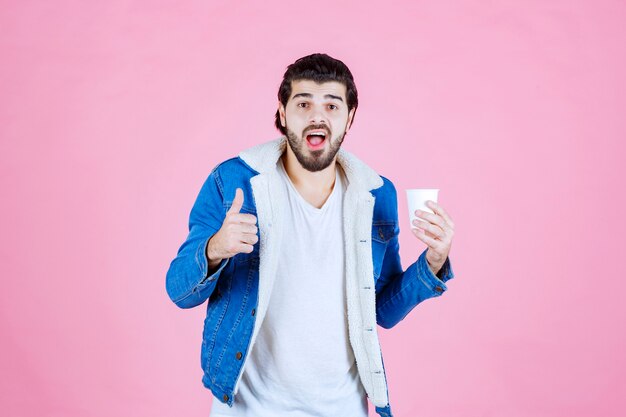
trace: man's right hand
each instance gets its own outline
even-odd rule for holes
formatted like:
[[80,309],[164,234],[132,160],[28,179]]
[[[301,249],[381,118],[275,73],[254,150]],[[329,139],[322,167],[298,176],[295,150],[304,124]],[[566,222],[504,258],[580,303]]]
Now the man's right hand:
[[207,256],[209,260],[209,269],[216,267],[224,259],[229,258],[239,253],[251,253],[253,250],[253,245],[258,242],[256,221],[258,220],[255,215],[244,213],[239,213],[244,202],[243,191],[238,187],[232,205],[226,214],[223,224],[219,230],[209,241],[207,248]]

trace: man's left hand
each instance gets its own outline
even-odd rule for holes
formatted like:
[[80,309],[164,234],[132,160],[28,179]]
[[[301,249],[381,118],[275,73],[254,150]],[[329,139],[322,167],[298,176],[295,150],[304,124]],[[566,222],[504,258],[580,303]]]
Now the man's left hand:
[[428,248],[426,258],[431,269],[435,275],[437,274],[447,259],[450,250],[452,238],[454,234],[454,225],[450,217],[442,207],[433,201],[428,200],[426,204],[434,213],[425,212],[420,210],[416,210],[415,215],[423,220],[414,219],[412,223],[415,228],[411,229],[414,235],[427,244]]

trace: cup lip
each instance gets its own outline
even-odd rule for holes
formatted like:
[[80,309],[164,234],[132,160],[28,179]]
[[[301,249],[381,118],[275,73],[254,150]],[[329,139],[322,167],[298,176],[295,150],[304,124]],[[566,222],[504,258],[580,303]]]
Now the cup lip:
[[406,189],[407,192],[418,191],[438,191],[441,189],[437,188],[412,188],[410,189]]

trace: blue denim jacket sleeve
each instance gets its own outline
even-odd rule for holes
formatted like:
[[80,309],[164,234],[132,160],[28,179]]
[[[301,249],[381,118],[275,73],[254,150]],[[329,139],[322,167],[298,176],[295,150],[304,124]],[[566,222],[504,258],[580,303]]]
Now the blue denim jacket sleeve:
[[222,260],[215,271],[209,271],[206,249],[209,240],[221,227],[225,217],[222,194],[220,189],[218,171],[214,169],[203,185],[190,212],[188,237],[180,247],[176,256],[171,263],[166,275],[166,289],[169,297],[176,305],[182,308],[190,308],[202,304],[211,294],[215,287],[218,277],[228,263],[230,258]]
[[396,217],[396,225],[393,237],[389,240],[382,263],[380,275],[376,283],[376,307],[377,323],[384,328],[391,328],[401,321],[419,303],[429,298],[442,295],[447,289],[446,282],[454,276],[449,256],[445,261],[442,267],[435,276],[428,265],[426,257],[427,248],[423,251],[416,261],[404,271],[402,267],[399,252],[399,228]]

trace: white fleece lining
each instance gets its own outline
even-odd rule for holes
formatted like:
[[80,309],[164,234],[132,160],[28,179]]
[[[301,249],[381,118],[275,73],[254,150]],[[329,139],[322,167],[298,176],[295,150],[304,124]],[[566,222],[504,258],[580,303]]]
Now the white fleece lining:
[[[344,222],[346,266],[346,290],[349,336],[361,381],[370,400],[376,407],[385,407],[388,403],[386,380],[382,362],[376,322],[375,290],[372,261],[371,232],[374,203],[374,197],[369,191],[383,185],[383,180],[378,174],[349,152],[340,149],[337,155],[337,161],[341,166],[348,180],[344,198]],[[275,140],[257,145],[241,152],[239,156],[246,164],[259,173],[250,180],[256,204],[260,238],[260,255],[257,318],[248,349],[248,354],[253,346],[267,310],[276,273],[282,229],[282,210],[286,203],[287,196],[276,171],[276,165],[287,145],[286,137],[282,136]],[[236,395],[243,370],[242,366],[234,390]]]

